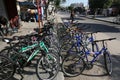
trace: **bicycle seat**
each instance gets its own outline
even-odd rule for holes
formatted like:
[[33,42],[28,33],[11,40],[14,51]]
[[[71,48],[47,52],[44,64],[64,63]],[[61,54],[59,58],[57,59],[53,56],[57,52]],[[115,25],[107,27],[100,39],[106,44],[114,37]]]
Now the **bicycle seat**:
[[3,38],[2,41],[8,43],[13,41],[13,39],[9,38]]
[[26,37],[24,36],[13,36],[14,37],[11,39],[16,40],[24,39]]

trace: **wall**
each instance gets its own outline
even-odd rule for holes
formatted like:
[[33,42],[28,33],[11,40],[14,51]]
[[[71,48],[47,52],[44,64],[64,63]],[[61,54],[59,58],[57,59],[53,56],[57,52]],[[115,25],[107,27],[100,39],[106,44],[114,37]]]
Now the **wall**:
[[7,19],[7,14],[6,13],[4,4],[3,0],[0,0],[0,16],[5,16]]

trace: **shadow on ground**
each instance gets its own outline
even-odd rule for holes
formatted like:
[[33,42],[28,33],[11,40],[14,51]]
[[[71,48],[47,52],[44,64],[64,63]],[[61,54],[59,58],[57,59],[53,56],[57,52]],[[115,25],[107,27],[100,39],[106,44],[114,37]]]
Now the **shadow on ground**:
[[[77,22],[79,28],[83,29],[83,31],[96,32],[97,31],[104,32],[108,32],[115,33],[113,32],[119,33],[120,31],[120,29],[119,29],[114,26],[108,26],[103,24],[95,23],[82,23],[78,22],[80,23]],[[65,24],[69,24],[70,18],[66,17],[65,17],[63,18],[62,19],[63,23]],[[76,21],[79,20],[84,20],[84,18],[79,18],[75,19]]]
[[[119,80],[120,78],[120,56],[118,55],[111,55],[112,59],[113,66],[112,70],[113,69],[112,75],[110,76],[106,74],[106,71],[104,65],[104,60],[103,56],[99,57],[99,62],[98,60],[96,64],[95,62],[93,68],[89,70],[87,69],[85,69],[81,75],[80,76],[80,77],[77,78],[80,78],[81,77],[81,80],[84,76],[85,77],[87,78],[84,80],[89,80],[90,77],[90,79],[91,80],[91,78],[94,79],[98,79],[99,77],[99,80],[101,79],[102,80],[102,79],[107,80]],[[77,80],[75,77],[65,77],[70,79],[67,79],[67,80],[71,79],[69,80],[72,80],[76,79]],[[94,67],[97,66],[97,68]],[[107,77],[109,78],[106,78]]]

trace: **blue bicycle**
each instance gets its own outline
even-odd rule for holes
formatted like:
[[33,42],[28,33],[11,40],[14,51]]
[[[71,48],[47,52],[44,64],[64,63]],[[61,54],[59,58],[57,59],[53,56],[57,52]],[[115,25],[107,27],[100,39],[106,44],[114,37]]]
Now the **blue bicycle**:
[[[88,33],[74,33],[74,35],[72,35],[72,36],[68,42],[66,40],[65,44],[62,45],[60,49],[60,54],[64,60],[64,57],[68,54],[74,54],[82,52],[81,51],[81,47],[82,49],[81,45],[87,46],[85,47],[87,48],[90,50],[91,48],[91,51],[99,51],[99,48],[97,44],[95,43],[94,42],[95,39],[94,38],[93,34],[98,32],[90,32]],[[89,35],[90,33],[90,37]],[[89,45],[89,48],[88,47]]]
[[[87,47],[83,45],[81,45],[82,47],[81,52],[78,53],[80,54],[71,54],[67,55],[67,57],[63,60],[62,67],[62,71],[63,71],[65,75],[73,77],[80,75],[84,70],[85,68],[90,69],[94,68],[93,67],[94,62],[95,62],[100,59],[101,60],[99,57],[102,55],[103,55],[104,62],[103,64],[101,63],[103,66],[104,64],[104,67],[108,75],[111,75],[112,73],[112,62],[111,58],[110,53],[108,50],[107,45],[106,46],[107,41],[110,41],[115,39],[117,38],[108,38],[110,39],[97,40],[93,42],[96,43],[101,42],[102,44],[102,48],[98,51],[93,51],[95,52],[88,50],[90,49],[85,48]],[[92,59],[87,58],[90,56],[92,56]],[[81,55],[82,54],[84,55]]]

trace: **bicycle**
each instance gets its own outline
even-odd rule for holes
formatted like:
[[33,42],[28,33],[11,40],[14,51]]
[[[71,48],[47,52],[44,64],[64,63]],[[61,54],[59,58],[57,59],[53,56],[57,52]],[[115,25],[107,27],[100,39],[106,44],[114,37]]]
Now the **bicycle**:
[[[68,56],[63,60],[62,67],[62,71],[63,71],[65,75],[75,77],[73,76],[77,76],[81,74],[85,69],[85,68],[87,69],[91,69],[93,68],[93,64],[98,60],[99,60],[99,58],[103,53],[104,59],[104,63],[105,67],[104,67],[108,75],[111,75],[112,73],[112,62],[111,58],[110,53],[108,50],[107,45],[106,47],[105,42],[110,41],[115,39],[117,38],[110,38],[108,39],[98,40],[94,41],[95,43],[100,42],[102,43],[102,48],[98,51],[92,52],[87,49],[86,46],[82,45],[84,46],[82,46],[83,48],[80,53],[75,55],[76,54],[72,55],[74,54],[70,55],[66,55]],[[88,59],[88,56],[92,56],[93,57],[92,59]],[[79,55],[82,54],[84,55]],[[69,60],[69,65],[68,63]]]
[[[99,48],[97,44],[95,43],[94,42],[95,38],[94,38],[93,34],[98,33],[98,31],[96,32],[91,32],[87,33],[81,32],[75,33],[77,32],[73,32],[72,38],[69,38],[71,39],[67,42],[66,40],[66,43],[63,44],[60,49],[60,53],[63,58],[64,59],[67,54],[76,54],[80,52],[81,50],[81,45],[83,45],[92,50],[93,51],[99,51]],[[89,35],[90,33],[90,37]]]
[[[41,36],[37,34],[33,35],[38,38],[38,41],[34,43],[27,45],[24,43],[21,42],[17,44],[17,45],[19,44],[20,46],[19,45],[17,49],[16,50],[16,45],[14,45],[10,47],[12,48],[8,48],[8,50],[6,54],[10,55],[9,56],[9,58],[11,58],[16,66],[15,67],[15,71],[18,67],[18,71],[22,78],[24,77],[21,74],[21,70],[23,70],[23,68],[29,64],[29,62],[33,60],[35,56],[40,53],[41,55],[41,56],[38,60],[36,68],[37,75],[40,80],[48,79],[51,80],[55,78],[59,70],[59,59],[57,55],[57,54],[51,52],[51,50],[47,48],[47,47],[43,41],[45,35]],[[12,40],[10,39],[5,39],[3,40],[11,45]],[[43,72],[39,72],[41,71],[41,69],[45,71],[44,74],[45,74],[45,73],[50,75],[46,76],[43,78],[44,77],[40,75],[44,73]],[[25,37],[19,37],[16,39],[21,40],[23,39],[23,42],[24,42],[24,38],[27,38],[25,35]],[[31,54],[27,54],[27,52],[29,53]],[[27,39],[28,41],[29,43],[29,40]],[[13,54],[8,54],[11,53]],[[41,66],[43,67],[38,67]],[[50,74],[52,73],[53,75]],[[1,53],[3,53],[2,51]]]

